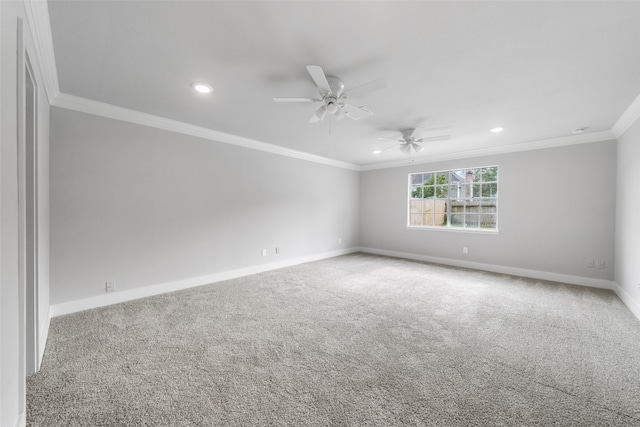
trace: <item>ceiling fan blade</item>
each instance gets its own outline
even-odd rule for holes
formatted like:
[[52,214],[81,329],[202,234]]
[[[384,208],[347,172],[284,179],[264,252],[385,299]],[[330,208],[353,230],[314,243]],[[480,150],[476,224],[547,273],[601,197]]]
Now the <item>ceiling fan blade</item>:
[[338,110],[335,114],[336,119],[339,121],[343,119],[343,118],[347,116],[347,115],[343,110],[339,109]]
[[364,107],[359,107],[346,103],[340,103],[339,108],[346,113],[346,115],[353,119],[353,120],[357,120],[371,116],[373,112]]
[[401,139],[386,138],[382,137],[378,137],[377,140],[386,141],[394,142],[398,143],[399,142],[403,142],[403,140]]
[[424,150],[424,147],[421,145],[414,142],[414,143],[411,144],[411,146],[416,153],[420,152]]
[[272,99],[276,102],[295,102],[308,103],[317,102],[321,101],[321,99],[313,98],[287,98],[275,97]]
[[404,144],[398,144],[394,145],[383,150],[380,150],[380,153],[385,152],[390,150],[395,149],[403,145]]
[[314,81],[320,92],[322,94],[332,93],[330,86],[328,82],[325,74],[321,66],[314,65],[308,65],[306,68]]
[[323,120],[327,113],[327,111],[324,105],[321,106],[321,107],[316,110],[314,114],[309,121],[311,123],[315,123],[323,121]]
[[417,134],[418,134],[424,129],[417,127],[415,128],[414,128],[410,135],[408,139],[415,138],[413,139],[417,138]]
[[451,125],[438,125],[440,126],[427,127],[429,128],[421,127],[416,127],[415,129],[416,131],[425,132],[432,132],[437,130],[448,129],[452,127]]
[[407,141],[411,141],[415,132],[415,129],[409,129],[401,131],[402,136],[402,140]]
[[[438,125],[440,126],[435,126],[427,128],[421,127],[415,127],[411,133],[411,131],[409,130],[401,132],[409,139],[413,138],[416,141],[428,140],[429,136],[425,136],[421,138],[420,135],[427,135],[437,133],[442,130],[451,128],[451,125]],[[436,135],[434,137],[439,137],[442,135]],[[410,131],[409,135],[405,135],[405,132],[408,134]]]
[[381,78],[355,87],[349,90],[344,92],[342,95],[344,98],[352,96],[362,96],[375,91],[381,90],[386,88],[386,84],[385,80]]
[[451,135],[439,135],[441,136],[426,137],[415,140],[415,142],[422,143],[422,142],[439,141],[451,140]]
[[398,148],[400,149],[400,151],[406,154],[410,154],[411,148],[412,147],[408,144],[400,144]]

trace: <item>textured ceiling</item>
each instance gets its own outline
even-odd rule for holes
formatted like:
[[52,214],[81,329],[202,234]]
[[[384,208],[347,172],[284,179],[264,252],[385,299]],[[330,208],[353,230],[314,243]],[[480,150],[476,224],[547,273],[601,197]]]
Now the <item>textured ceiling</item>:
[[[377,141],[376,137],[400,137],[399,131],[414,127],[449,127],[423,135],[451,134],[451,140],[425,143],[425,150],[412,158],[444,155],[571,136],[571,129],[585,127],[592,133],[610,130],[640,92],[640,2],[551,2],[483,2],[319,1],[315,2],[243,1],[48,1],[59,83],[61,92],[359,165],[408,159],[397,149],[373,156],[373,149],[389,147],[392,143]],[[369,108],[375,115],[355,122],[348,118],[313,124],[307,123],[318,105],[273,103],[273,97],[314,97],[318,94],[305,66],[321,65],[327,74],[340,77],[348,88],[382,77],[388,88],[349,101]],[[189,85],[202,79],[214,87],[214,92],[206,97],[195,93]],[[488,131],[497,125],[506,128],[500,135]]]

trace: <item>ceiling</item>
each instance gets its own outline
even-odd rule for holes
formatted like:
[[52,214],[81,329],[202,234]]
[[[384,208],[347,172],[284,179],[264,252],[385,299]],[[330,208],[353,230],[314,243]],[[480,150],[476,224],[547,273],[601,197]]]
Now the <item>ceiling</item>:
[[[530,147],[532,142],[571,137],[573,128],[589,127],[584,135],[608,132],[640,93],[640,2],[520,1],[473,2],[331,1],[63,1],[49,0],[49,12],[60,92],[356,165],[420,159],[493,149],[514,149],[513,144]],[[317,97],[317,90],[305,66],[321,65],[326,73],[341,78],[347,88],[384,77],[387,88],[349,101],[373,110],[374,115],[358,121],[347,119],[309,123],[317,104],[274,103],[273,97]],[[376,137],[400,137],[400,131],[416,127],[440,127],[421,136],[452,135],[450,140],[425,143],[425,150],[410,157],[394,149],[375,156],[371,151],[393,145]],[[195,81],[205,81],[215,89],[209,96],[196,93],[190,86]],[[498,125],[505,130],[498,135],[488,131]]]

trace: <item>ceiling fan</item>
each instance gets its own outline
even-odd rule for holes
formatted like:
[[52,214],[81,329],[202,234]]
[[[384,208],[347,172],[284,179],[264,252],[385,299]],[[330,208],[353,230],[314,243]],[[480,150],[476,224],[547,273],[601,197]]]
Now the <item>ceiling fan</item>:
[[397,143],[397,144],[383,150],[378,150],[374,151],[375,155],[392,149],[397,148],[402,152],[406,154],[411,154],[412,151],[416,153],[423,151],[424,148],[421,144],[425,142],[450,140],[451,136],[449,135],[440,135],[436,136],[419,138],[417,137],[421,132],[443,128],[442,127],[425,129],[426,128],[415,127],[417,128],[401,131],[402,137],[398,139],[388,138],[377,138],[378,140],[385,141],[391,141]]
[[341,79],[331,76],[327,76],[321,67],[316,65],[307,65],[307,69],[317,87],[320,97],[312,98],[274,98],[275,102],[323,103],[315,112],[309,121],[311,123],[320,122],[324,120],[327,115],[333,115],[339,120],[346,116],[354,120],[365,118],[373,114],[371,110],[361,106],[356,106],[344,101],[354,95],[361,95],[378,90],[384,89],[387,85],[383,79],[378,79],[353,88],[347,91],[344,90],[344,84]]

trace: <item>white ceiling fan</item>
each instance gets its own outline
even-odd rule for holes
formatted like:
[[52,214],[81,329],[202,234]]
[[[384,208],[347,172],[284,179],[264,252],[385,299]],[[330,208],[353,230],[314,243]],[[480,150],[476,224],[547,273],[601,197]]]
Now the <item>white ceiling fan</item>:
[[365,118],[373,114],[371,110],[361,106],[356,106],[344,101],[354,95],[361,95],[378,90],[384,89],[387,85],[383,79],[378,79],[353,88],[347,91],[344,90],[344,84],[341,79],[331,76],[327,76],[321,67],[316,65],[307,65],[307,69],[317,87],[320,97],[316,98],[274,98],[275,102],[322,103],[308,122],[313,123],[323,121],[327,114],[333,115],[339,120],[346,116],[354,120]]
[[418,138],[417,135],[423,132],[442,128],[443,127],[424,129],[426,128],[415,127],[417,128],[401,131],[402,137],[398,139],[381,137],[376,139],[383,141],[391,141],[397,144],[383,150],[377,150],[373,152],[377,154],[397,148],[402,152],[406,154],[411,154],[412,151],[416,153],[422,152],[424,148],[421,144],[425,142],[450,140],[451,136],[449,135],[439,135],[435,136]]

